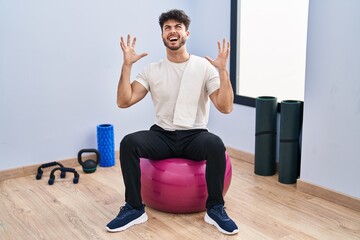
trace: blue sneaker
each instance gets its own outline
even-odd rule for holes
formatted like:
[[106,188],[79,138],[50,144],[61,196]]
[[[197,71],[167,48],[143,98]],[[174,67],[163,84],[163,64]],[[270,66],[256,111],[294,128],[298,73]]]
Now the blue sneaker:
[[223,205],[216,205],[214,206],[208,210],[204,218],[205,222],[215,226],[222,233],[230,235],[238,233],[238,228],[234,221],[228,217],[227,213],[226,213]]
[[117,232],[122,231],[136,224],[140,224],[145,222],[149,219],[145,211],[144,207],[140,210],[133,208],[130,204],[126,203],[125,206],[121,207],[120,211],[116,218],[106,225],[106,227],[107,231],[112,232]]

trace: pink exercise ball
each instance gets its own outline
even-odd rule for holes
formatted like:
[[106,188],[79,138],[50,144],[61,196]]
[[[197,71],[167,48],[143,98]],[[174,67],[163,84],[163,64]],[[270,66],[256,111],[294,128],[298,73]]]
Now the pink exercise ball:
[[[198,162],[182,158],[173,158],[156,161],[142,158],[140,159],[141,177],[141,192],[143,201],[145,205],[157,210],[170,213],[189,213],[198,212],[206,210],[207,188],[205,177],[206,160]],[[223,197],[225,195],[231,183],[232,169],[230,158],[226,152],[226,168],[224,180]]]

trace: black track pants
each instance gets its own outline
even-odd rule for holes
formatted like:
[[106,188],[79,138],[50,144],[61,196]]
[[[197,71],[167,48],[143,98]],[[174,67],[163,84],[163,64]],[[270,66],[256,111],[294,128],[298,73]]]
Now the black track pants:
[[125,136],[120,144],[120,161],[125,187],[125,201],[135,208],[142,208],[141,185],[140,181],[141,177],[140,162],[139,158],[142,157],[154,160],[158,160],[177,157],[190,159],[196,161],[206,160],[206,179],[208,191],[208,198],[206,204],[206,209],[218,204],[224,204],[222,193],[223,191],[225,170],[226,166],[225,147],[221,139],[217,136],[204,129],[186,130],[167,131],[156,125],[154,125],[148,130],[136,132]]

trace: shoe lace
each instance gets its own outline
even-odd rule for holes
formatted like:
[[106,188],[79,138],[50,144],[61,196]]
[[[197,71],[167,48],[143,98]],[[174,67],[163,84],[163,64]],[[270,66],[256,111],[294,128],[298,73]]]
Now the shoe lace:
[[131,209],[132,211],[132,207],[126,204],[126,205],[121,207],[120,210],[119,215],[118,213],[118,217],[123,216],[125,216],[129,214],[130,212]]
[[218,215],[220,219],[224,220],[228,220],[229,218],[225,210],[225,209],[226,208],[221,205],[217,205],[219,206],[215,206],[213,209],[217,212],[217,216]]

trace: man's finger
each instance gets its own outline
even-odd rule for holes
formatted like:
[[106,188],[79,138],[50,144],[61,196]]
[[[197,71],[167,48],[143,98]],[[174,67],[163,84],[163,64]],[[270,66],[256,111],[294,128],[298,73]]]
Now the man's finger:
[[139,55],[141,59],[143,57],[144,57],[148,55],[148,53],[143,53]]
[[133,40],[131,47],[134,48],[136,43],[136,37],[134,37]]
[[123,51],[125,47],[124,43],[124,40],[122,36],[121,37],[120,42],[120,46]]

